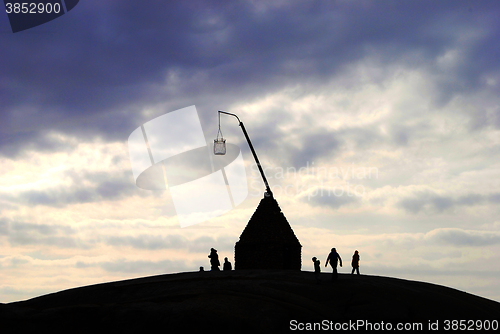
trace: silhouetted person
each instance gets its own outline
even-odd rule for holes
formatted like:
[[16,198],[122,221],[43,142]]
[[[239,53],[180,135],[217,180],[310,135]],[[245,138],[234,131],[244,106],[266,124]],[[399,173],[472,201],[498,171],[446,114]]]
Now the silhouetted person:
[[204,267],[200,266],[200,272],[203,272],[204,271]]
[[358,275],[360,274],[359,271],[359,261],[360,259],[358,251],[356,250],[352,258],[352,266],[353,268],[351,274],[354,274],[355,269],[356,270]]
[[213,248],[211,248],[211,252],[209,256],[208,257],[210,258],[211,268],[212,271],[220,271],[219,267],[220,265],[220,263],[218,257],[217,250],[216,250]]
[[223,271],[230,271],[232,270],[232,266],[230,262],[229,262],[227,257],[225,257],[225,261],[223,265]]
[[338,275],[337,268],[338,261],[340,261],[340,267],[342,267],[342,260],[339,254],[337,253],[335,248],[332,248],[330,253],[327,258],[325,265],[326,268],[329,262],[333,269],[332,276],[332,280],[336,280],[338,279]]
[[319,283],[320,267],[320,261],[315,257],[313,257],[312,260],[314,264],[314,268],[315,272],[316,283]]

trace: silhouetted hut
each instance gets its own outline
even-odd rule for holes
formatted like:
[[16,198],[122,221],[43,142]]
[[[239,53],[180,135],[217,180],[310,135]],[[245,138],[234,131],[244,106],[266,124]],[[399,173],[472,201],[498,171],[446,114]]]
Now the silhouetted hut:
[[235,270],[244,269],[290,269],[301,270],[301,245],[299,241],[281,210],[276,200],[272,197],[264,197],[260,202],[257,208],[240,236],[240,240],[235,245]]

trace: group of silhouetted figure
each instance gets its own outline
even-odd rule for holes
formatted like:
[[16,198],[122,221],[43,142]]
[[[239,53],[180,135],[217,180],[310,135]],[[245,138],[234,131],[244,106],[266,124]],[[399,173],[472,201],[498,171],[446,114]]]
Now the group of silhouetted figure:
[[[338,274],[337,267],[340,263],[340,267],[342,267],[342,260],[340,256],[336,250],[336,248],[332,248],[326,260],[325,267],[327,267],[329,262],[333,270],[331,279],[335,282],[338,278]],[[217,250],[211,247],[211,251],[209,255],[211,267],[211,271],[220,271],[219,267],[220,263],[218,255]],[[359,252],[356,250],[353,255],[351,263],[352,267],[351,275],[356,271],[358,275],[360,274],[359,269],[359,263],[360,259]],[[314,264],[314,268],[316,280],[317,283],[319,283],[319,276],[321,271],[320,266],[320,261],[315,257],[313,257],[312,260]],[[227,257],[225,257],[223,267],[223,271],[228,271],[232,270],[232,266]],[[200,267],[200,271],[204,271],[203,267]]]
[[[338,274],[337,267],[339,263],[342,268],[342,260],[339,254],[337,253],[336,248],[332,248],[326,260],[325,266],[326,268],[329,262],[333,270],[332,275],[332,281],[338,280]],[[353,255],[351,264],[352,266],[352,270],[351,275],[356,271],[359,276],[359,263],[360,259],[359,252],[356,250]],[[317,283],[319,283],[319,275],[321,271],[320,268],[320,261],[315,257],[313,257],[312,260],[314,264],[315,274]]]
[[[217,250],[213,248],[211,248],[211,253],[207,256],[210,258],[211,270],[212,271],[220,271],[219,267],[220,263],[218,255]],[[229,263],[227,256],[225,259],[223,266],[223,271],[228,271],[232,270],[232,266],[230,261]],[[204,271],[203,267],[200,267],[200,271]]]

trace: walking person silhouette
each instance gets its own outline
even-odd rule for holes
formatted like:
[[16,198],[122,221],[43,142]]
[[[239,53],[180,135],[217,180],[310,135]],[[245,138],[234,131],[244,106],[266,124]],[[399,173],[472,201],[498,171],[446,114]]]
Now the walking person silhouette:
[[336,248],[332,248],[330,253],[327,258],[325,265],[326,268],[329,262],[333,269],[332,276],[332,281],[334,281],[338,279],[338,274],[337,269],[338,261],[340,261],[340,267],[342,267],[342,260],[339,254],[337,253]]
[[218,251],[213,248],[211,248],[211,252],[208,256],[210,259],[211,267],[211,271],[220,271],[219,267],[220,265],[220,264],[217,252]]
[[354,274],[355,269],[356,270],[358,275],[360,274],[359,269],[359,262],[360,258],[358,250],[356,250],[352,258],[352,263],[351,263],[353,268],[351,274]]

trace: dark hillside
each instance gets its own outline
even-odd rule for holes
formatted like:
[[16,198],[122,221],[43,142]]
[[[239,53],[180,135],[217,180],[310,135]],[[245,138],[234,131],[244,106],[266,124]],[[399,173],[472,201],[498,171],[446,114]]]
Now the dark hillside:
[[134,333],[159,330],[174,333],[188,330],[205,331],[215,328],[219,332],[288,332],[291,320],[320,322],[326,320],[336,323],[350,320],[420,322],[427,326],[429,320],[462,319],[500,319],[500,303],[453,289],[432,284],[378,276],[340,274],[338,282],[330,282],[330,274],[322,273],[320,284],[316,284],[314,273],[289,270],[242,270],[227,272],[193,272],[163,275],[107,283],[71,289],[23,301],[0,305],[0,319],[4,333],[27,332],[67,333],[119,333]]

